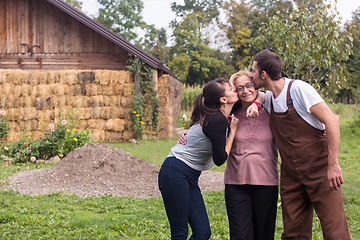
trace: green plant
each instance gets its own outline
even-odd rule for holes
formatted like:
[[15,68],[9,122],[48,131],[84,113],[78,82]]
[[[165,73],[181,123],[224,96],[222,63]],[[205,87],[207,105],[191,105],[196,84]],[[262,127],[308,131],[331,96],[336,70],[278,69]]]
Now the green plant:
[[42,137],[36,141],[32,140],[31,135],[28,131],[24,131],[19,137],[18,141],[8,147],[7,156],[11,157],[13,163],[23,163],[36,160],[37,159],[42,159],[47,160],[54,156],[65,157],[70,152],[74,150],[75,148],[80,147],[91,141],[88,129],[82,130],[77,130],[75,127],[78,121],[74,117],[74,112],[72,111],[66,117],[61,111],[56,121],[51,120],[48,128],[43,127],[49,131],[44,132]]
[[146,136],[146,138],[157,137],[159,132],[159,101],[157,93],[154,89],[155,82],[152,79],[152,73],[153,69],[147,64],[136,57],[128,61],[132,64],[127,67],[129,71],[133,72],[135,77],[135,89],[132,95],[132,111],[130,114],[132,121],[132,127],[134,131],[135,136],[138,140]]
[[199,85],[190,86],[184,84],[183,87],[181,105],[182,110],[188,111],[192,111],[192,110],[194,107],[195,99],[202,91],[202,87]]
[[9,133],[10,129],[10,125],[6,118],[4,117],[5,115],[5,111],[0,111],[0,140],[6,139]]

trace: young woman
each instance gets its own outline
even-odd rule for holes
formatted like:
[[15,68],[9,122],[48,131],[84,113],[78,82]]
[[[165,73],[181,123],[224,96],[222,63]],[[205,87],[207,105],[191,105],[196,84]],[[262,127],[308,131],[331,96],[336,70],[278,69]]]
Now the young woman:
[[235,138],[227,162],[224,179],[225,187],[225,199],[228,216],[231,240],[239,239],[256,240],[274,240],[275,223],[277,207],[278,191],[277,147],[270,128],[270,116],[268,112],[262,108],[259,111],[259,116],[256,118],[248,118],[245,113],[247,109],[257,97],[257,92],[250,77],[251,73],[248,71],[240,71],[230,77],[230,85],[235,86],[240,102],[240,107],[236,111],[237,103],[234,109],[234,116],[240,120],[240,124],[235,134]]
[[[239,121],[230,113],[234,103],[238,101],[238,98],[234,88],[229,85],[226,78],[221,78],[209,82],[204,86],[203,91],[195,100],[195,106],[191,118],[190,128],[187,134],[187,145],[178,144],[172,148],[168,156],[165,160],[160,170],[158,180],[159,188],[162,195],[171,230],[171,239],[187,239],[188,235],[188,223],[192,230],[192,235],[189,239],[209,239],[211,235],[211,231],[209,221],[200,189],[199,190],[198,181],[201,171],[210,169],[214,163],[219,166],[225,162],[231,149],[231,147]],[[230,131],[227,138],[228,126],[228,122],[230,122]]]

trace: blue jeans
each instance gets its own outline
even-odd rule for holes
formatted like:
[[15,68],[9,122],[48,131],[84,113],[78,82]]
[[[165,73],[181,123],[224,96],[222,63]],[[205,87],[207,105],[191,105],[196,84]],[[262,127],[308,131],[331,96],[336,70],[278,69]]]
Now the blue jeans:
[[211,231],[208,217],[202,195],[198,183],[198,179],[201,173],[201,171],[194,170],[181,161],[174,157],[168,157],[165,160],[160,170],[158,178],[159,190],[160,188],[171,230],[171,239],[187,239],[188,233],[188,225],[189,223],[193,233],[189,240],[202,239],[209,239],[211,235]]

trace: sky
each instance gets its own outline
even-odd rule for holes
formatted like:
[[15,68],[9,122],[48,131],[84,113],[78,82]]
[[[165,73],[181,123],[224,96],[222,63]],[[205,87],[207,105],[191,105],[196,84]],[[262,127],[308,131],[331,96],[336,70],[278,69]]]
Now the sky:
[[[154,24],[157,29],[163,28],[161,27],[168,28],[169,24],[175,17],[174,13],[171,10],[171,3],[176,2],[179,4],[184,4],[183,0],[142,0],[144,4],[143,15],[143,20],[148,24]],[[356,10],[360,5],[360,0],[337,0],[337,9],[342,17],[342,23],[345,23],[346,20],[351,20],[351,15],[352,11]],[[83,2],[83,11],[91,15],[96,15],[99,7],[97,0],[78,0]],[[329,0],[333,3],[334,3],[334,0]]]

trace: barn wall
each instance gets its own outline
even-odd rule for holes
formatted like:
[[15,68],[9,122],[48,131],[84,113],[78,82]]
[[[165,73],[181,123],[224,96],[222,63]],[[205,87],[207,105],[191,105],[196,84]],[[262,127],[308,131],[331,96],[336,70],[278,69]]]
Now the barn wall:
[[[17,140],[19,133],[28,128],[35,139],[40,137],[42,130],[48,131],[47,127],[52,119],[56,119],[60,112],[75,109],[76,118],[80,120],[78,129],[88,128],[97,141],[127,141],[135,136],[131,128],[130,111],[131,91],[134,87],[133,75],[127,71],[119,71],[97,70],[93,71],[75,70],[53,71],[31,71],[0,69],[0,109],[5,111],[11,129],[9,140],[13,141]],[[158,94],[160,101],[160,137],[175,137],[175,130],[177,118],[180,110],[181,92],[181,83],[167,74],[159,77],[158,86]]]
[[47,70],[54,69],[101,69],[124,70],[127,63],[128,53],[123,49],[51,4],[44,0],[0,0],[0,68],[39,69]]

